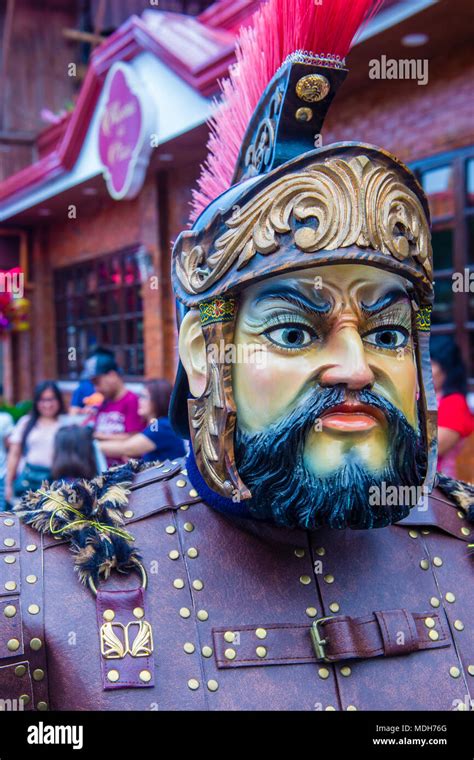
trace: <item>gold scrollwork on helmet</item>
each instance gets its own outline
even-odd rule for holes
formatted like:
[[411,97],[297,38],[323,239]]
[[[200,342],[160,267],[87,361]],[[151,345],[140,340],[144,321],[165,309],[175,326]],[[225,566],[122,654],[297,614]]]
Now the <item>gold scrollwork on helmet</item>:
[[292,234],[295,246],[305,253],[355,246],[374,249],[399,261],[421,265],[429,281],[432,281],[432,254],[428,222],[421,203],[415,193],[402,182],[395,170],[362,154],[349,160],[332,157],[323,162],[310,165],[303,171],[287,174],[266,187],[225,221],[227,230],[217,238],[208,252],[198,244],[186,251],[184,246],[176,260],[176,274],[187,293],[197,294],[206,291],[232,268],[240,270],[257,254],[268,255],[280,249],[280,235]]

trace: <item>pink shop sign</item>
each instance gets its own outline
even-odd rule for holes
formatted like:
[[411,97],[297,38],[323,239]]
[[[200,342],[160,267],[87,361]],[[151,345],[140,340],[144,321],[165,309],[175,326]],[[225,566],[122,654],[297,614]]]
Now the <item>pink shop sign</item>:
[[135,197],[141,188],[144,180],[152,148],[153,130],[155,122],[151,99],[146,93],[143,85],[131,66],[121,63],[116,63],[111,68],[105,81],[101,112],[99,116],[98,148],[108,192],[116,200]]

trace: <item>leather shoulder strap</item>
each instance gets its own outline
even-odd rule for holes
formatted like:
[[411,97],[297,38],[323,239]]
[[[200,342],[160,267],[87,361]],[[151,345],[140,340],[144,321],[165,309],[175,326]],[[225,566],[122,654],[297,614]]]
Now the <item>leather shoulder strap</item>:
[[436,487],[427,500],[412,509],[409,515],[396,525],[408,527],[413,526],[435,527],[463,541],[472,542],[474,534],[474,527],[468,519],[465,511],[453,500]]
[[169,479],[176,475],[185,468],[185,459],[178,459],[176,460],[166,460],[146,468],[136,474],[133,483],[131,487],[131,491],[135,491],[141,488],[148,487],[154,483]]
[[201,501],[201,498],[190,482],[185,467],[185,459],[166,461],[159,465],[141,472],[136,477],[132,486],[129,502],[124,511],[127,521],[140,519],[152,514],[169,509],[174,510]]

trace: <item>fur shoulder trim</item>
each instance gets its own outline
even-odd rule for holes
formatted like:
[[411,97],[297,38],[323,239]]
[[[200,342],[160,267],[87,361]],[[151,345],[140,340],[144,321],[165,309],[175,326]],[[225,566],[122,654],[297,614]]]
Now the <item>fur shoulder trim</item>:
[[70,483],[60,480],[49,483],[45,481],[40,489],[28,492],[16,508],[22,521],[41,533],[65,537],[68,541],[74,556],[74,566],[81,582],[85,584],[91,579],[96,585],[100,579],[107,579],[112,569],[127,573],[134,569],[141,558],[137,548],[133,546],[133,537],[125,527],[124,510],[128,503],[131,486],[136,474],[149,467],[131,459],[127,464],[115,467],[91,480],[79,479]]
[[464,511],[471,522],[474,522],[474,485],[451,478],[438,472],[435,484],[443,494],[449,497],[455,504],[458,508]]

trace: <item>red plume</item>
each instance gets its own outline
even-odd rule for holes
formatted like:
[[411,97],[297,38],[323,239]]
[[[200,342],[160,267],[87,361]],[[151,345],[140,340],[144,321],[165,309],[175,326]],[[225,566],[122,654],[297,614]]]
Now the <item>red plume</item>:
[[229,72],[229,78],[221,83],[222,96],[215,113],[209,122],[210,133],[207,158],[198,181],[198,189],[193,192],[191,221],[195,220],[211,201],[230,187],[241,144],[251,117],[262,94],[275,73],[291,53],[302,51],[323,55],[336,55],[343,59],[347,54],[355,35],[379,9],[384,0],[268,0],[253,16],[251,26],[241,30],[236,47],[236,62]]

